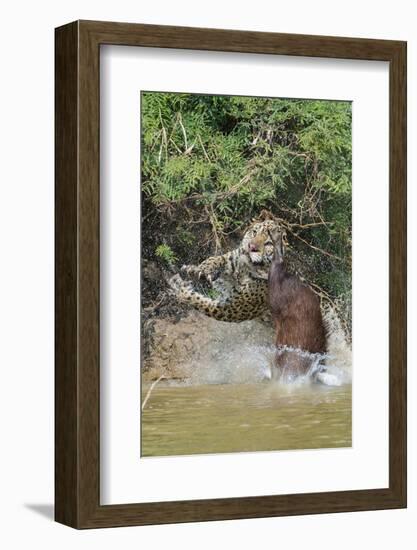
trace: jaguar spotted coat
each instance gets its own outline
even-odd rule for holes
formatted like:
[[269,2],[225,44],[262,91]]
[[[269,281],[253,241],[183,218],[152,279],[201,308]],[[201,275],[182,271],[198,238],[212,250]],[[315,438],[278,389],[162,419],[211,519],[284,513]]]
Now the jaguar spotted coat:
[[[205,314],[222,321],[235,322],[247,320],[262,316],[267,311],[268,273],[274,252],[273,234],[281,228],[278,222],[270,213],[264,211],[258,219],[254,220],[245,233],[239,247],[222,255],[210,257],[198,265],[186,265],[181,268],[181,274],[174,275],[169,281],[169,285],[173,293],[180,302],[188,304]],[[208,282],[211,288],[209,293],[200,292],[194,287],[197,280]]]

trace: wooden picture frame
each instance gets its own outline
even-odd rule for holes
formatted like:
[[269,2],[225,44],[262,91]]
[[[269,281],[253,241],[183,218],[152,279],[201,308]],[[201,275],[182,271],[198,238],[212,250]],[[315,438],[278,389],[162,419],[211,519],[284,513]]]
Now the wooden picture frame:
[[[77,21],[56,29],[56,296],[55,445],[56,521],[77,528],[91,528],[308,514],[401,508],[406,507],[406,42],[393,41],[162,26],[85,21]],[[389,280],[389,488],[316,493],[114,505],[100,505],[99,490],[100,485],[99,450],[100,441],[99,266],[99,66],[100,46],[106,44],[298,56],[389,61],[390,98],[389,161],[390,241]]]

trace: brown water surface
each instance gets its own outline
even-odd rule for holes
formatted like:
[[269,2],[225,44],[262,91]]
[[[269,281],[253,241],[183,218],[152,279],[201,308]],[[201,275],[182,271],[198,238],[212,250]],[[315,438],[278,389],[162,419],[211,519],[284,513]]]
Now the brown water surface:
[[[338,387],[329,387],[319,384],[281,384],[272,382],[239,384],[174,385],[161,382],[153,388],[142,414],[141,456],[183,455],[232,452],[345,447],[351,447],[351,384]],[[142,390],[144,398],[150,386],[144,384]]]

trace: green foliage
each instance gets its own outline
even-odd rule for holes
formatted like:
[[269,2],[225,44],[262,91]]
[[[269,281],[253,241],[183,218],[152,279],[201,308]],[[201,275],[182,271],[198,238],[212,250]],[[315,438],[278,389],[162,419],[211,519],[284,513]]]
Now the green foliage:
[[[157,247],[159,257],[174,259],[176,255],[189,264],[190,248],[197,248],[199,259],[228,249],[239,228],[244,228],[264,207],[288,223],[290,242],[305,256],[312,279],[335,298],[350,293],[351,279],[351,102],[336,101],[262,98],[150,92],[144,92],[141,97],[142,107],[142,190],[144,202],[160,223],[159,229],[164,232],[168,223],[171,230],[169,253]],[[203,235],[203,228],[209,235]]]
[[190,231],[180,226],[179,226],[176,231],[176,235],[180,242],[187,246],[190,246],[195,245],[196,241],[196,236]]
[[178,259],[173,251],[169,245],[164,244],[160,244],[156,249],[155,252],[156,256],[168,264],[171,264],[177,261],[177,259]]
[[216,299],[220,297],[220,292],[217,290],[213,288],[207,288],[202,291],[207,295],[207,296],[213,299]]

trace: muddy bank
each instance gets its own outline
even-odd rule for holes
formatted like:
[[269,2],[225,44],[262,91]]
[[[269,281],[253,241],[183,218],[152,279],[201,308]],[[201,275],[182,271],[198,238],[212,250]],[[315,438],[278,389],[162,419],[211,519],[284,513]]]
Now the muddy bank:
[[[162,375],[168,378],[193,379],[198,381],[199,376],[202,383],[219,381],[218,371],[220,364],[225,382],[230,369],[242,371],[241,382],[245,379],[244,371],[245,364],[253,370],[253,353],[248,357],[249,350],[258,347],[270,346],[274,339],[274,334],[270,323],[259,320],[252,320],[239,323],[231,323],[219,321],[194,311],[190,311],[183,318],[176,320],[171,318],[157,319],[152,320],[152,341],[147,358],[143,362],[143,375],[145,381],[155,379]],[[258,363],[262,362],[261,356]]]

